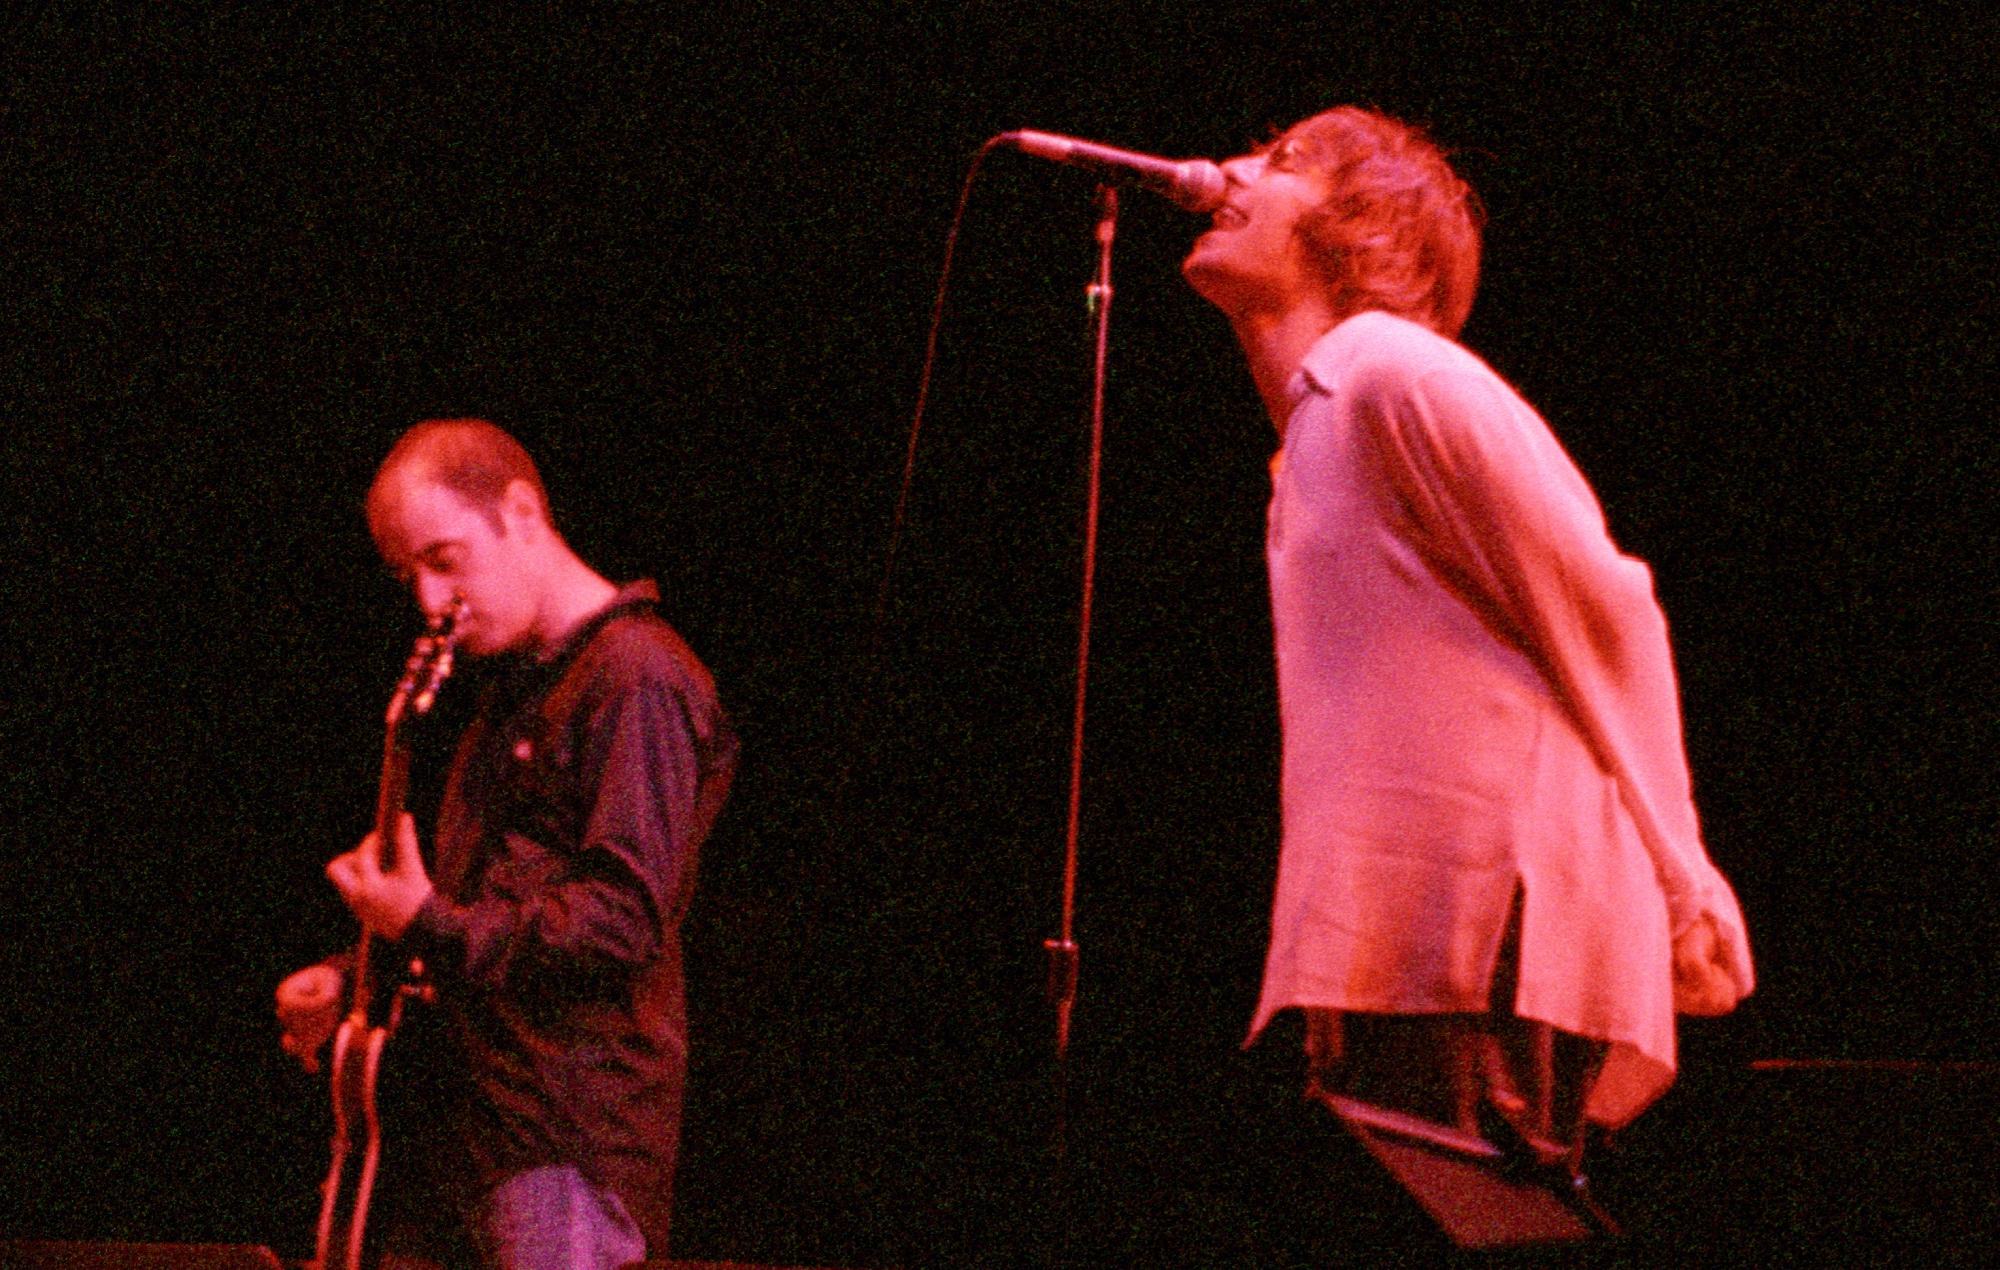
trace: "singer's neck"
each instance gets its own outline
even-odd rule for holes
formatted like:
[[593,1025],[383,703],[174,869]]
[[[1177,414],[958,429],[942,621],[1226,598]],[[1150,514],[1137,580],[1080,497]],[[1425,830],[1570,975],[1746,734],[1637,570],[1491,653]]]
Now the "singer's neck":
[[1329,299],[1316,294],[1282,310],[1256,309],[1233,314],[1231,321],[1247,359],[1253,380],[1283,445],[1287,417],[1287,387],[1312,345],[1349,314]]

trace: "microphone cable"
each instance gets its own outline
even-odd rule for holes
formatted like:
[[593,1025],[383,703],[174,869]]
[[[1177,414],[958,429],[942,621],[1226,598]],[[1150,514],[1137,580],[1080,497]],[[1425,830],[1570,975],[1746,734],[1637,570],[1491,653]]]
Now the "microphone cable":
[[975,153],[965,177],[946,236],[942,263],[925,343],[925,351],[905,449],[905,455],[869,631],[858,697],[854,706],[848,736],[830,804],[828,846],[837,850],[844,836],[846,808],[867,720],[872,711],[879,678],[891,594],[903,541],[919,443],[936,362],[937,349],[948,293],[956,245],[976,178],[987,156],[1004,142],[1004,133],[988,139]]

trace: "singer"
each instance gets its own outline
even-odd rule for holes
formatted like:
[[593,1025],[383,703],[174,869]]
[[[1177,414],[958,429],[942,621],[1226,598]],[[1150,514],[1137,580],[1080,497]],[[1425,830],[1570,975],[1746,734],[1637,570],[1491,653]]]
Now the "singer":
[[1672,1082],[1676,1013],[1725,1014],[1754,986],[1738,901],[1703,849],[1692,800],[1667,631],[1647,566],[1616,549],[1591,489],[1538,414],[1457,337],[1474,301],[1483,215],[1474,194],[1422,131],[1371,111],[1343,106],[1298,123],[1273,142],[1224,164],[1224,199],[1183,265],[1185,278],[1229,319],[1278,436],[1267,542],[1282,722],[1282,842],[1270,944],[1252,1041],[1279,1010],[1303,1010],[1308,1082],[1471,1131],[1498,1114],[1540,1146],[1579,1144],[1586,1124],[1624,1126]]
[[[435,1072],[436,1102],[421,1119],[389,1126],[391,1141],[416,1142],[420,1167],[388,1192],[385,1261],[510,1269],[617,1268],[653,1252],[663,1257],[688,1043],[679,926],[693,891],[697,852],[726,796],[737,746],[706,669],[653,609],[659,594],[650,581],[616,587],[579,559],[554,528],[539,475],[525,451],[501,429],[479,420],[433,420],[408,431],[383,463],[367,496],[368,521],[382,555],[430,616],[463,597],[462,651],[504,659],[459,746],[447,784],[428,870],[406,815],[391,870],[380,869],[374,835],[327,867],[344,900],[402,959],[421,958],[437,988],[435,1052],[411,1055]],[[278,992],[286,1050],[306,1059],[323,1045],[341,1013],[332,963],[294,974]],[[406,1056],[407,1027],[384,1059],[391,1067]]]

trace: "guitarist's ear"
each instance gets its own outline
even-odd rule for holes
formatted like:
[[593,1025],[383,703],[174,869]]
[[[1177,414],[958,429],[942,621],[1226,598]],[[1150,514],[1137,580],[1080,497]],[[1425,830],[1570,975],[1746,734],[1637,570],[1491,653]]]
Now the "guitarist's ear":
[[527,482],[517,478],[509,482],[501,494],[497,509],[504,530],[507,535],[519,535],[525,542],[534,543],[553,530],[539,496]]

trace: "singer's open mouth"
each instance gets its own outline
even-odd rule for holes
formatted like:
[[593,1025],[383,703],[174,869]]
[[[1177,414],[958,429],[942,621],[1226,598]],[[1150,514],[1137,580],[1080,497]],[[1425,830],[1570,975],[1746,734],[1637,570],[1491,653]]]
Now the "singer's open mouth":
[[1247,213],[1225,203],[1213,213],[1212,228],[1234,227],[1247,223],[1248,218]]

